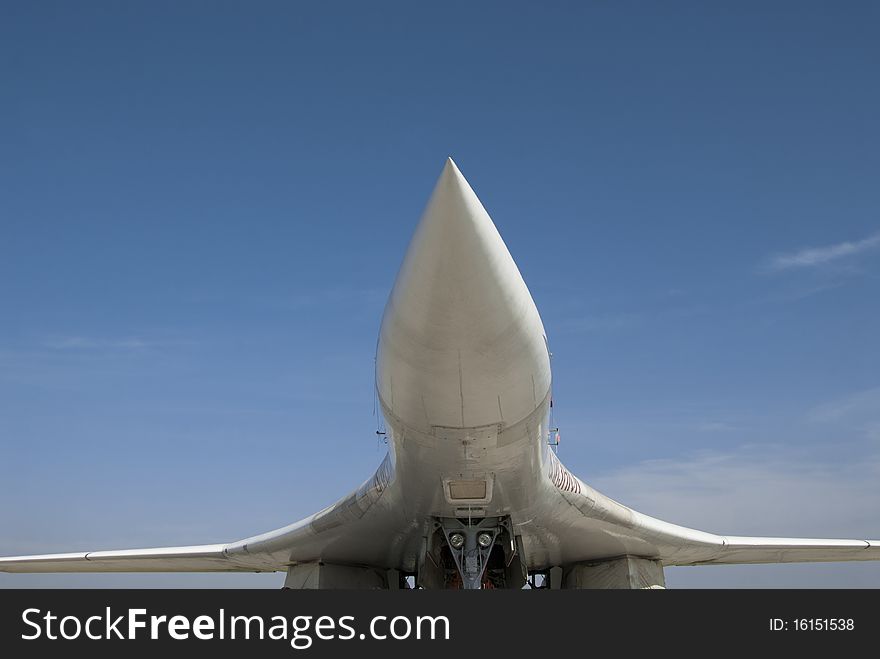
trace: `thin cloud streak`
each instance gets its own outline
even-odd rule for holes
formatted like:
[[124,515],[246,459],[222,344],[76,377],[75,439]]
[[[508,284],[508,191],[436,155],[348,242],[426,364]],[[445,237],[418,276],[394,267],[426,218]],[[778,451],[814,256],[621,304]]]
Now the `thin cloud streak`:
[[[709,451],[670,459],[645,461],[588,479],[589,484],[635,509],[674,523],[720,534],[786,537],[841,538],[880,538],[876,501],[880,500],[880,454],[835,463],[782,445],[744,445],[721,451]],[[667,586],[674,588],[780,588],[825,587],[877,588],[880,584],[880,573],[874,563],[810,563],[802,564],[707,566],[668,568],[666,574]]]
[[634,329],[644,320],[640,314],[610,314],[564,319],[556,323],[554,327],[554,333],[565,334],[611,332]]
[[673,522],[716,533],[799,537],[880,537],[880,526],[876,514],[876,503],[880,498],[880,456],[875,455],[834,464],[780,447],[741,446],[722,452],[707,452],[675,459],[646,461],[590,479],[590,485],[642,512]]
[[137,338],[103,339],[77,336],[72,336],[49,340],[44,343],[44,347],[56,350],[103,350],[107,349],[130,350],[139,350],[156,345],[155,343]]
[[875,387],[855,392],[817,406],[810,410],[807,417],[810,422],[817,422],[836,421],[847,418],[868,416],[877,417],[880,421],[880,387]]
[[709,422],[704,422],[698,425],[696,429],[701,432],[726,432],[735,431],[739,429],[738,427],[728,423],[719,421],[707,421]]
[[844,242],[822,247],[805,248],[795,252],[777,255],[771,258],[765,267],[764,271],[776,272],[798,268],[814,267],[871,250],[880,246],[880,233],[876,233],[866,238],[853,242]]

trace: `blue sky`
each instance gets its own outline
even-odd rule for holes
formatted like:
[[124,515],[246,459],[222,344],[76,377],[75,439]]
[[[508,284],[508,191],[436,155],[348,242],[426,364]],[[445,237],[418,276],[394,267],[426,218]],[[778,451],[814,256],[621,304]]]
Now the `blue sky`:
[[[497,224],[537,302],[554,352],[556,419],[562,430],[561,459],[584,480],[644,512],[708,530],[733,534],[880,537],[880,194],[877,4],[571,2],[541,3],[42,2],[3,4],[0,19],[0,555],[226,541],[286,524],[326,505],[368,476],[384,454],[374,435],[372,362],[382,308],[413,229],[447,155],[452,155]],[[867,564],[672,569],[666,574],[670,586],[880,586],[880,566]],[[279,587],[280,575],[2,575],[0,586],[230,585]]]

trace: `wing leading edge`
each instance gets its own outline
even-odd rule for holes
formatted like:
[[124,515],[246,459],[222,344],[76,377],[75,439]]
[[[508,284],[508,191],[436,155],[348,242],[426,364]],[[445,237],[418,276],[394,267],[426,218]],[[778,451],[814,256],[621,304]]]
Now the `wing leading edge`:
[[673,559],[663,564],[672,565],[739,564],[859,561],[880,560],[880,540],[787,538],[724,536],[718,549],[703,557],[697,557],[684,561]]
[[[567,556],[569,562],[600,560],[626,554],[660,561],[664,566],[679,566],[713,564],[752,564],[775,563],[871,561],[880,560],[880,540],[735,536],[715,534],[670,523],[638,512],[602,494],[572,475],[578,486],[559,492],[584,521],[557,529],[559,542],[571,549]],[[616,539],[611,545],[601,543],[604,536]],[[590,529],[604,529],[600,535],[590,534]]]
[[5,557],[0,558],[0,572],[36,573],[57,572],[209,572],[232,571],[254,571],[232,561],[226,553],[227,544],[208,545],[70,553]]
[[375,474],[352,493],[313,515],[283,528],[229,543],[171,547],[0,557],[0,572],[21,573],[103,572],[259,572],[282,571],[296,563],[327,559],[343,563],[395,567],[398,559],[389,549],[389,544],[399,548],[418,539],[419,535],[410,532],[406,537],[400,537],[400,529],[407,529],[407,524],[398,505],[388,505],[383,498],[394,479],[393,463],[389,454],[380,465]]
[[[394,481],[391,461],[387,457],[375,474],[353,493],[318,513],[289,526],[232,543],[188,546],[4,557],[0,557],[0,572],[31,573],[68,572],[260,572],[285,570],[292,564],[322,559],[344,563],[396,567],[400,557],[388,552],[390,546],[400,548],[418,541],[419,532],[403,533],[408,524],[397,497],[385,498]],[[577,494],[567,492],[563,495],[583,519],[600,520],[618,538],[630,538],[621,552],[658,560],[665,566],[854,561],[880,560],[880,540],[755,537],[717,535],[673,524],[642,514],[608,498],[577,479],[580,486]],[[590,543],[568,557],[570,562],[601,559],[610,556]],[[573,546],[583,539],[575,524],[559,534],[559,540]]]
[[731,536],[708,533],[673,524],[633,511],[634,526],[646,540],[657,548],[661,562],[668,566],[678,566],[708,564],[740,564],[865,561],[880,560],[880,540]]

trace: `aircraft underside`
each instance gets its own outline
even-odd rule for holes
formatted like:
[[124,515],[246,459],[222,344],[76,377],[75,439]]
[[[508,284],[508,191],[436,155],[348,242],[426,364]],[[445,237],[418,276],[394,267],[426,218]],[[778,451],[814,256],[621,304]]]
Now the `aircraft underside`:
[[451,158],[446,164],[406,254],[384,312],[376,356],[376,388],[388,431],[389,453],[374,474],[349,495],[309,517],[283,528],[234,542],[205,545],[8,557],[0,559],[0,572],[285,571],[285,588],[402,588],[461,589],[538,587],[561,588],[663,588],[665,565],[879,560],[880,541],[723,536],[687,528],[644,515],[601,494],[566,469],[548,443],[551,371],[547,336],[533,299],[496,227]]

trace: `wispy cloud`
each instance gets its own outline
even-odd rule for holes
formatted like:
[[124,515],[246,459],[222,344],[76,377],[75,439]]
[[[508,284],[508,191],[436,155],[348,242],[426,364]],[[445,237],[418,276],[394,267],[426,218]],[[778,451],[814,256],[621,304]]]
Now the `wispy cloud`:
[[602,475],[589,481],[601,491],[640,511],[669,521],[718,533],[815,537],[880,537],[876,503],[880,500],[880,456],[861,456],[835,462],[798,450],[763,445],[734,447],[724,452],[705,452],[675,459],[646,461]]
[[[880,534],[877,503],[880,499],[880,455],[832,462],[784,447],[740,446],[721,452],[709,452],[672,459],[647,461],[593,478],[589,482],[603,492],[640,511],[674,523],[722,534],[798,537],[878,538]],[[669,587],[785,588],[814,587],[880,587],[880,574],[873,564],[827,564],[670,568],[665,572]]]
[[134,337],[126,338],[101,338],[77,336],[50,338],[43,343],[44,347],[54,350],[139,350],[154,346],[157,343]]
[[806,248],[793,252],[774,255],[764,264],[763,271],[776,272],[793,269],[815,267],[849,257],[880,247],[880,231],[862,240],[851,242],[843,242],[827,246]]
[[807,416],[807,420],[813,422],[868,421],[880,423],[880,387],[874,387],[870,389],[865,389],[819,405],[810,410]]
[[374,306],[383,304],[389,293],[389,289],[380,287],[351,288],[333,287],[299,292],[286,296],[275,296],[271,298],[264,298],[263,301],[273,306],[298,309],[303,309],[313,307],[333,307]]
[[729,432],[738,430],[738,427],[728,423],[719,421],[707,421],[697,425],[696,429],[701,432]]
[[631,329],[637,327],[642,321],[642,315],[633,313],[625,313],[621,314],[603,314],[573,318],[564,319],[556,323],[553,329],[555,333],[588,333],[605,332]]

